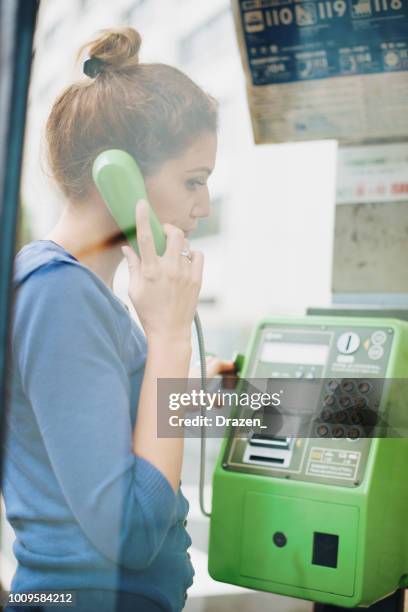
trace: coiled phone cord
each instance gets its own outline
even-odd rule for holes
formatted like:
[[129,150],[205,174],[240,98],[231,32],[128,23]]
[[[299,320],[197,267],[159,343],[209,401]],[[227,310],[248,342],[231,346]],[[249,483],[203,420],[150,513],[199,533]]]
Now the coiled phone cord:
[[[205,426],[201,424],[200,449],[200,460],[199,483],[199,503],[202,514],[207,517],[211,517],[211,513],[206,511],[204,501],[206,450],[206,435]],[[194,317],[194,321],[197,337],[200,361],[201,382],[201,386],[204,392],[206,391],[207,377],[206,357],[205,352],[204,337],[201,322],[198,313],[196,312]],[[201,416],[205,417],[205,406],[201,405],[200,410]],[[202,418],[202,424],[204,422],[204,418]]]

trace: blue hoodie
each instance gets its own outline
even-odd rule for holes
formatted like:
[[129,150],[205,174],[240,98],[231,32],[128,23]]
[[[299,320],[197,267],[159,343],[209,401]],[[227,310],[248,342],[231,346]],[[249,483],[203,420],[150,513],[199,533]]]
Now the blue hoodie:
[[188,503],[180,489],[175,493],[165,476],[150,462],[132,452],[132,437],[146,356],[146,337],[130,316],[125,306],[93,272],[52,241],[33,241],[21,250],[16,259],[15,275],[16,297],[12,335],[12,365],[9,409],[7,419],[3,489],[7,518],[15,532],[14,551],[18,564],[11,586],[12,591],[107,589],[139,594],[158,602],[166,610],[176,612],[184,607],[187,589],[192,583],[194,572],[187,551],[192,541],[185,528]]

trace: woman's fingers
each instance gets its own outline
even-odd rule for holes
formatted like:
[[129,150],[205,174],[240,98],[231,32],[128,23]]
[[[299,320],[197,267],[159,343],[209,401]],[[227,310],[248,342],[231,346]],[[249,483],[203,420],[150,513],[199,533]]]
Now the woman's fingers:
[[149,205],[144,199],[138,201],[135,214],[136,218],[137,242],[142,262],[143,268],[152,270],[156,268],[158,262],[158,258],[156,252],[155,245],[151,229],[149,215]]
[[137,203],[135,211],[138,249],[140,255],[139,262],[131,258],[126,248],[124,253],[134,270],[139,267],[137,273],[130,278],[129,289],[129,296],[135,308],[147,336],[168,338],[169,336],[189,339],[202,278],[203,257],[201,253],[192,253],[191,259],[182,255],[185,245],[185,236],[181,229],[168,225],[163,228],[167,236],[167,247],[163,256],[157,256],[150,224],[150,209],[145,201],[141,200]]
[[127,261],[129,272],[129,273],[133,273],[138,271],[140,267],[140,259],[132,248],[128,246],[122,246],[121,248],[122,252],[125,257]]
[[[233,361],[223,360],[218,357],[214,356],[206,356],[206,371],[207,379],[211,379],[220,374],[232,373],[235,372],[235,366]],[[189,378],[200,378],[201,372],[199,365],[199,361],[195,366],[191,367],[189,374]]]
[[206,357],[207,371],[207,378],[213,378],[219,374],[226,373],[234,371],[234,361],[225,361],[213,356]]
[[167,223],[162,226],[166,235],[166,246],[165,257],[178,261],[181,253],[185,247],[185,243],[186,243],[183,231],[179,228]]
[[[207,381],[215,377],[215,376],[229,373],[233,374],[235,370],[234,362],[220,359],[219,357],[211,355],[212,356],[206,356],[206,375]],[[198,364],[189,370],[189,378],[192,379],[192,389],[196,388],[196,379],[200,379],[201,374],[201,370]],[[200,408],[200,406],[195,406],[190,405],[188,408],[188,412],[197,412]],[[223,406],[216,400],[213,407],[219,408]]]
[[195,282],[200,288],[202,283],[203,269],[204,259],[203,254],[199,251],[191,251],[191,264],[192,268],[191,270],[193,282]]

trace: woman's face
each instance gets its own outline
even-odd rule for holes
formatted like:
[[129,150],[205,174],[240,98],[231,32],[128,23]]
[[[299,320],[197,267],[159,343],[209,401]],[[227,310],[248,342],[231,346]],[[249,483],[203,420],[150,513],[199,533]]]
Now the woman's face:
[[145,181],[149,202],[155,211],[161,223],[169,223],[183,230],[186,236],[196,228],[198,218],[207,217],[210,212],[210,200],[207,182],[215,164],[217,141],[216,133],[210,132],[205,132],[197,138],[194,142],[180,157],[166,161],[157,173],[149,177]]

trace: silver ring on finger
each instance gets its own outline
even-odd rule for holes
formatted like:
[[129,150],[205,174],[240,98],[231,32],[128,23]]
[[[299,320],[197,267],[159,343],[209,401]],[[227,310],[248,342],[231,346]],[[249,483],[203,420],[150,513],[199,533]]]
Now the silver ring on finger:
[[184,249],[180,252],[181,256],[182,256],[187,258],[190,263],[192,262],[192,255],[189,249]]

